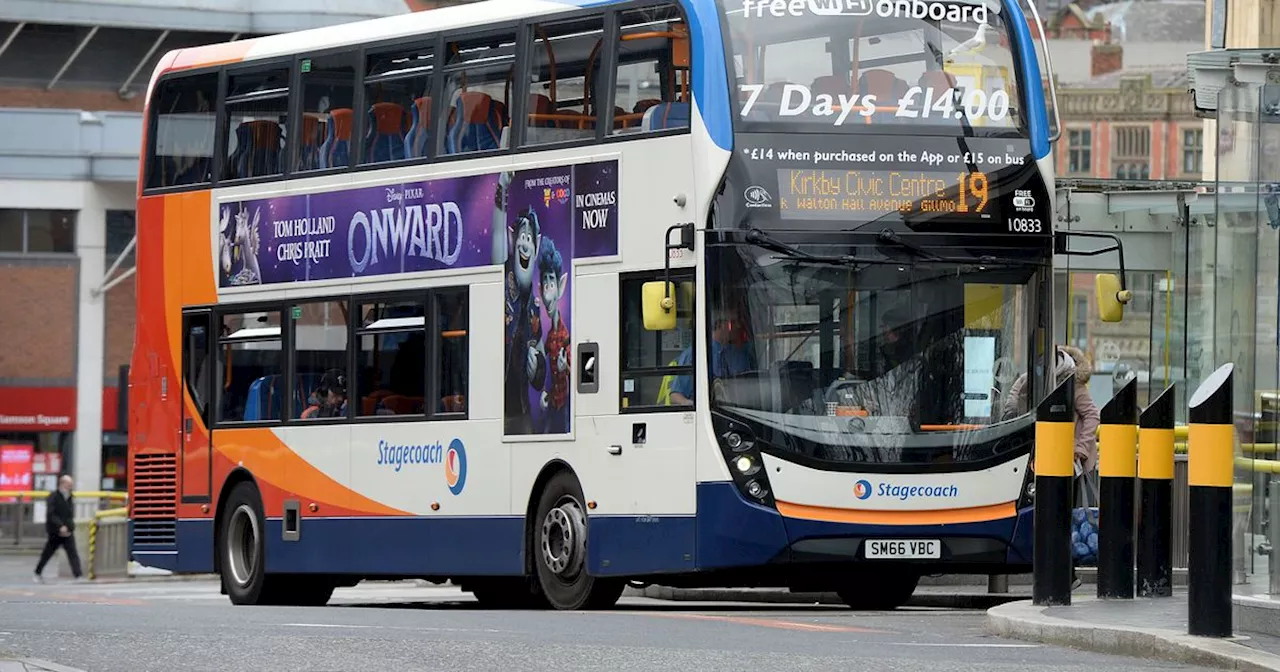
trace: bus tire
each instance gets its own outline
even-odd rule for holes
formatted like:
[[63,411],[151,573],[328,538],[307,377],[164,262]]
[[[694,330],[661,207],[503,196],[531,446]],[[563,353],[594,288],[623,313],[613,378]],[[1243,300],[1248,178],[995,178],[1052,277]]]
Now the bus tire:
[[914,573],[887,573],[872,575],[868,574],[865,581],[860,581],[855,585],[842,587],[836,591],[841,600],[849,607],[856,610],[893,610],[905,605],[911,598],[917,586],[920,576]]
[[534,520],[533,550],[537,579],[548,602],[557,610],[602,609],[612,607],[620,597],[625,587],[623,580],[590,576],[587,570],[587,519],[581,488],[576,478],[570,472],[559,472],[549,480],[541,493]]
[[222,583],[232,603],[238,605],[276,604],[288,591],[281,581],[269,581],[265,571],[265,526],[261,496],[251,482],[241,482],[233,488],[226,501],[223,528],[219,537],[219,549]]

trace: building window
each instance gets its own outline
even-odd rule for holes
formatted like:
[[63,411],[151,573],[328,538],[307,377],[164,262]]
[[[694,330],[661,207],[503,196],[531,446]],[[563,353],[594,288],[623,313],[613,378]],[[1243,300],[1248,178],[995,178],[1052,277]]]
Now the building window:
[[1091,154],[1092,146],[1092,131],[1088,129],[1073,129],[1068,131],[1068,172],[1078,174],[1088,174],[1092,172]]
[[0,209],[0,253],[75,253],[75,231],[77,211],[51,210],[32,210]]
[[1203,139],[1203,129],[1183,129],[1183,159],[1182,173],[1198,175],[1202,173]]
[[669,331],[649,331],[644,328],[642,316],[642,288],[645,282],[662,279],[659,275],[645,274],[623,278],[621,284],[621,320],[622,350],[620,360],[621,397],[620,404],[623,411],[650,410],[671,410],[669,406],[688,406],[694,398],[694,322],[693,279],[688,274],[673,274],[672,281],[676,288],[676,328]]
[[[109,268],[125,250],[133,239],[136,231],[136,216],[134,211],[124,210],[107,210],[106,215],[106,263]],[[121,263],[121,268],[127,269],[134,264],[136,249],[136,244],[134,248]]]
[[1140,127],[1121,127],[1116,129],[1112,155],[1112,172],[1117,179],[1132,180],[1144,180],[1149,178],[1150,164],[1150,128],[1146,126]]

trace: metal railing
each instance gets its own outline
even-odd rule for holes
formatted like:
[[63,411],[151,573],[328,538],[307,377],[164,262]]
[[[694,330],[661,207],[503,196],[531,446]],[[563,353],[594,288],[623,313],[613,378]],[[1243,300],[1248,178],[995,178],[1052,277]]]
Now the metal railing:
[[[34,512],[37,504],[42,504],[50,492],[36,491],[0,491],[0,547],[15,548],[40,548],[44,544],[46,536],[44,522],[35,522]],[[128,499],[125,492],[101,491],[73,491],[76,523],[83,523],[93,520],[96,514],[103,510],[117,508]]]

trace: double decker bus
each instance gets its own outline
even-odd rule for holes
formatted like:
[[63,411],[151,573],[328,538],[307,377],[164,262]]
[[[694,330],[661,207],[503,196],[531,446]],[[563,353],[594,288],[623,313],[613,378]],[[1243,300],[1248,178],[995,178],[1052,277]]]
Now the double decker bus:
[[[131,555],[140,563],[181,573],[217,572],[232,603],[324,605],[335,588],[368,579],[422,578],[458,584],[486,605],[580,609],[612,606],[628,583],[835,590],[854,608],[890,608],[907,601],[922,574],[1027,571],[1031,561],[1033,409],[1052,384],[1052,256],[1067,249],[1054,230],[1050,134],[1035,47],[1017,0],[703,0],[612,2],[493,1],[168,53],[150,82],[138,209],[137,332],[130,377]],[[1119,277],[1103,275],[1097,285],[1105,319],[1118,319],[1126,293]]]

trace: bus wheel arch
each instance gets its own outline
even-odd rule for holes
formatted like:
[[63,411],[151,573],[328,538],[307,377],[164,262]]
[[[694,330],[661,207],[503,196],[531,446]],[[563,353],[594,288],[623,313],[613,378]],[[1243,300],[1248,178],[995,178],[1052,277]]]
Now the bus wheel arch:
[[587,551],[587,509],[580,481],[570,468],[554,469],[540,487],[535,488],[536,508],[526,524],[531,543],[528,548],[534,568],[533,575],[547,601],[556,609],[571,610],[611,608],[617,602],[626,585],[622,579],[592,576],[588,570]]

